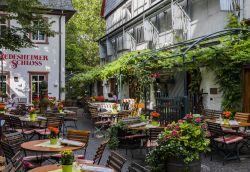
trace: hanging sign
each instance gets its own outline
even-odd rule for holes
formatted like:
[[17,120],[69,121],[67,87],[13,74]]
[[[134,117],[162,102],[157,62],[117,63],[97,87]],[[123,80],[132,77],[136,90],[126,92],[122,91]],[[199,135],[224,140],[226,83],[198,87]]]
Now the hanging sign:
[[42,66],[44,61],[48,61],[48,56],[46,55],[36,55],[20,54],[0,54],[0,59],[6,60],[10,61],[10,64],[13,69],[17,68],[19,66]]

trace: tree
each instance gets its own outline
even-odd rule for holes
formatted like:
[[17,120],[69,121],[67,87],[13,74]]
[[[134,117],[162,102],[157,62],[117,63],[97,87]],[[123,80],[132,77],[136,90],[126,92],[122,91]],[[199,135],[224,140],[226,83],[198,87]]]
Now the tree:
[[[10,21],[16,21],[18,25],[12,25],[5,27],[0,27],[0,48],[3,47],[10,50],[15,51],[19,51],[20,48],[29,47],[35,46],[31,40],[28,35],[36,33],[38,29],[43,32],[49,36],[53,36],[55,33],[49,28],[53,22],[49,22],[41,15],[49,11],[45,6],[44,6],[37,0],[1,0],[0,5],[0,12],[1,10],[3,15],[0,16],[0,23],[7,23]],[[39,22],[39,28],[34,26],[34,22]]]
[[97,40],[105,33],[105,26],[104,21],[100,18],[101,4],[101,0],[73,0],[73,5],[77,12],[70,21],[66,24],[66,71],[74,72],[79,71],[77,72],[82,72],[86,71],[95,66],[99,64],[99,48]]

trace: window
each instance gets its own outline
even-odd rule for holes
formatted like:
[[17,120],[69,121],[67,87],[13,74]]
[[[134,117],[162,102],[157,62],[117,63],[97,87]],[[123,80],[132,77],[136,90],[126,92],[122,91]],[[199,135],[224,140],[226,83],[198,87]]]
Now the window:
[[140,26],[135,28],[134,31],[133,36],[136,40],[136,43],[140,43],[144,42],[144,29],[143,25]]
[[123,36],[118,36],[120,37],[117,37],[116,45],[117,49],[117,51],[119,51],[123,50]]
[[147,1],[143,0],[138,0],[134,1],[134,16],[135,16],[143,12],[144,11],[144,7],[146,6]]
[[6,20],[1,17],[0,18],[0,37],[5,34],[7,27],[7,20]]
[[34,32],[32,35],[32,40],[36,42],[44,43],[48,41],[46,40],[47,38],[45,33],[41,31],[42,27],[42,26],[41,22],[37,21],[34,21],[35,34]]
[[7,76],[5,75],[0,75],[0,92],[2,93],[3,91],[3,94],[7,94],[7,85],[6,80],[7,82]]
[[31,79],[31,84],[32,96],[31,94],[32,99],[39,96],[40,98],[41,85],[42,81],[45,81],[45,75],[34,75],[36,74],[32,75],[31,76],[32,81]]
[[171,11],[164,11],[166,12],[161,12],[161,13],[155,16],[150,19],[152,23],[157,29],[159,32],[160,33],[167,31],[171,29],[172,29],[172,20]]

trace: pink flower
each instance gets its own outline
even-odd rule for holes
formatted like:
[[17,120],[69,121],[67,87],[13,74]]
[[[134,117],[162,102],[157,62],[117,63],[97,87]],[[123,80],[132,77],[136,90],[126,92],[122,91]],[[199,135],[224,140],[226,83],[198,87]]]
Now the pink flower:
[[176,124],[175,130],[179,130],[181,128],[177,125]]
[[172,137],[174,137],[178,136],[178,132],[175,130],[173,130],[171,134]]
[[200,123],[201,122],[201,118],[197,118],[196,117],[195,122]]
[[167,127],[167,129],[171,130],[172,129],[172,125],[170,124],[168,124]]
[[181,124],[185,121],[183,120],[178,120],[178,123]]

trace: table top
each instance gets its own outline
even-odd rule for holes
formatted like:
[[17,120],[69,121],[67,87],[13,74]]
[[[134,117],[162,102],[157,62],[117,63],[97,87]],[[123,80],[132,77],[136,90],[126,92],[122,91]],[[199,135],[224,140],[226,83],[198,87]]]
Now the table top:
[[[246,127],[250,127],[250,123],[246,122],[244,122],[238,121],[239,125],[233,125],[225,124],[221,124],[222,127],[229,128],[233,128]],[[210,122],[219,123],[215,120],[207,119],[209,120],[204,120]]]
[[61,148],[54,148],[38,146],[35,145],[39,144],[49,141],[49,139],[44,139],[46,140],[35,140],[27,142],[25,142],[22,144],[21,145],[22,148],[26,150],[38,152],[60,152],[66,150],[73,150],[71,151],[77,150],[82,148],[86,145],[84,142],[82,146],[69,146],[65,145]]
[[151,126],[145,125],[144,126],[134,127],[132,127],[128,126],[127,128],[131,130],[149,130],[151,128],[166,128],[163,126],[155,126],[149,125]]
[[[47,166],[43,166],[36,168],[33,169],[28,171],[29,172],[46,172],[56,170],[61,169],[61,166],[59,165],[45,165]],[[104,166],[97,165],[93,164],[90,165],[89,163],[88,166],[105,167]],[[109,169],[111,168],[107,168],[107,167],[105,168]],[[114,172],[114,170],[112,171]]]

